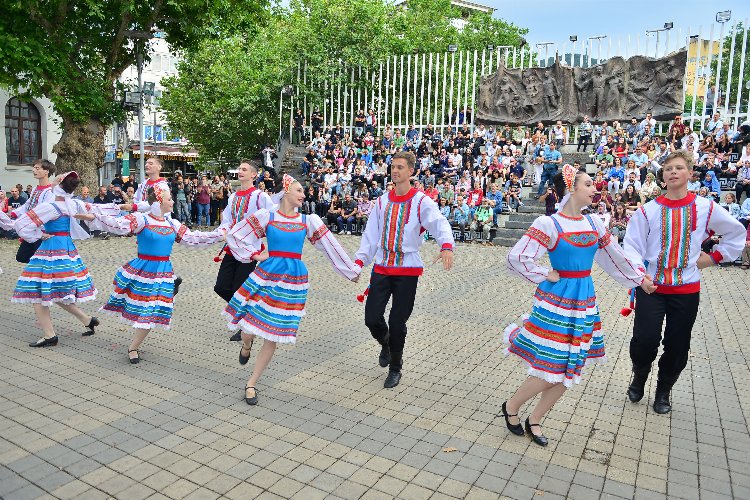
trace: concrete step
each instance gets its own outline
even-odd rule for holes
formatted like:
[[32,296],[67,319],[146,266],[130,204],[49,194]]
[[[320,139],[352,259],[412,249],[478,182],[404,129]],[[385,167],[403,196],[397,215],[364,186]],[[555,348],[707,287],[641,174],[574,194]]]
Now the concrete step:
[[516,222],[527,222],[532,223],[540,214],[532,213],[512,213],[508,215],[508,220]]
[[497,246],[510,247],[514,246],[518,240],[518,238],[513,238],[502,236],[498,236],[492,240],[493,244]]
[[506,229],[528,229],[531,225],[533,221],[515,221],[509,220],[505,222],[504,227]]
[[496,233],[496,237],[500,237],[513,238],[516,240],[520,239],[526,232],[528,228],[498,228]]
[[518,213],[529,214],[545,214],[545,207],[537,205],[527,205],[524,201],[524,206],[520,206],[518,209]]

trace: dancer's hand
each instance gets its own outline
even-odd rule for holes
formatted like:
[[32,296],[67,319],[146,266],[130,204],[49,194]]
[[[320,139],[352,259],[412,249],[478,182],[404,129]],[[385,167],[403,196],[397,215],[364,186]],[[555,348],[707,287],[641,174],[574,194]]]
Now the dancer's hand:
[[357,274],[353,279],[351,279],[352,282],[357,283],[359,281],[361,274]]
[[269,258],[269,254],[267,249],[264,249],[261,253],[253,255],[252,259],[258,262],[261,262],[266,260]]
[[444,270],[448,271],[451,269],[453,262],[453,251],[449,250],[442,250],[435,259],[432,263],[436,263],[442,259]]
[[651,275],[646,274],[640,286],[646,294],[651,294],[656,291],[657,287],[653,282]]
[[47,240],[53,237],[53,235],[51,234],[45,233],[44,232],[40,238],[40,240]]
[[120,210],[128,212],[132,212],[134,209],[134,205],[132,204],[120,204],[119,206]]
[[716,265],[713,259],[710,255],[705,252],[701,252],[701,253],[697,261],[697,265],[698,269],[702,269]]
[[85,213],[87,214],[75,214],[74,217],[76,219],[89,222],[93,221],[96,218],[94,214]]
[[554,283],[558,282],[560,278],[559,273],[555,270],[550,270],[547,276],[546,280],[550,282]]

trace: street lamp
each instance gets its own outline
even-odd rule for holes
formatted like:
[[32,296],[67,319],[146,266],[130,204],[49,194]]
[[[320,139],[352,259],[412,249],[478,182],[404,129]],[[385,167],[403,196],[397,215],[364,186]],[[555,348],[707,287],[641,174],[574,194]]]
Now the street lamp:
[[[601,40],[608,37],[608,35],[598,35],[600,36],[596,36],[588,37],[589,45],[587,48],[587,52],[592,52],[591,47],[591,41],[594,40],[598,40],[598,57],[597,64],[601,64]],[[590,65],[590,60],[588,65],[589,67]]]
[[571,66],[575,66],[575,61],[576,43],[578,39],[577,35],[572,35],[568,37],[570,38],[569,39],[572,44],[571,57]]
[[453,53],[457,52],[457,45],[453,44],[450,44],[448,47],[448,52]]
[[535,46],[539,49],[543,47],[545,48],[545,65],[543,66],[547,67],[548,65],[548,53],[549,49],[547,48],[551,45],[554,45],[554,42],[543,42],[535,44],[537,45]]
[[140,152],[139,163],[139,183],[145,182],[145,150],[144,135],[143,112],[143,76],[142,76],[144,57],[143,46],[144,41],[151,39],[153,35],[151,31],[140,31],[126,30],[124,33],[125,37],[134,40],[136,52],[136,62],[138,78],[138,115],[139,137],[139,148]]
[[722,24],[728,22],[731,18],[731,10],[725,10],[727,11],[723,11],[717,12],[716,17],[716,22]]
[[[280,147],[282,132],[282,115],[283,97],[292,95],[294,91],[294,87],[291,85],[286,85],[282,87],[280,92],[279,109],[279,135],[277,147],[278,146]],[[290,141],[291,143],[291,136]]]
[[[720,41],[720,49],[718,57],[717,75],[716,86],[719,87],[721,74],[723,57],[722,56],[724,41],[724,31],[725,23],[729,22],[731,18],[731,11],[729,10],[717,12],[716,17],[716,22],[721,24],[719,39]],[[711,109],[715,111],[717,106],[719,93],[714,91],[714,101]],[[711,59],[713,56],[713,52],[710,47],[711,55]],[[707,89],[710,84],[710,81],[708,81]]]
[[[669,32],[673,27],[673,22],[665,22],[663,28],[651,30],[647,30],[646,33],[647,37],[656,32],[656,40],[655,57],[658,57],[659,51],[660,32],[667,32],[667,37]],[[647,47],[646,45],[646,55],[648,55],[648,37],[646,40]],[[667,38],[667,49],[669,43]]]

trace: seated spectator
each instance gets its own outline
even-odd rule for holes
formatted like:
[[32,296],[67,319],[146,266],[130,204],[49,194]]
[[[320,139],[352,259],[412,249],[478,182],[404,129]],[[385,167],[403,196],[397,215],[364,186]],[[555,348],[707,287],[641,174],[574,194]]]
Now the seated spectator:
[[305,195],[306,196],[302,207],[302,213],[307,214],[317,214],[316,208],[318,197],[318,193],[316,188],[311,184],[307,189]]
[[545,203],[545,215],[550,216],[556,212],[559,201],[555,190],[552,186],[548,186],[544,193],[538,198]]
[[607,206],[605,202],[599,202],[597,206],[596,212],[594,214],[595,217],[599,218],[602,222],[605,228],[609,226],[611,216],[608,210]]
[[609,227],[611,234],[617,238],[619,243],[622,244],[626,231],[627,225],[629,218],[625,206],[620,203],[614,204],[614,210],[611,217]]
[[339,234],[344,233],[344,224],[346,224],[346,234],[351,235],[353,231],[353,225],[357,216],[357,202],[352,198],[351,194],[345,194],[344,200],[341,204],[341,213],[337,219]]
[[625,170],[622,165],[618,157],[609,172],[608,187],[610,192],[618,193],[624,181],[625,177]]
[[[341,216],[342,212],[341,202],[338,194],[332,194],[326,215],[327,224],[331,227],[336,227],[333,225],[337,225],[339,216]],[[340,227],[338,231],[340,232]]]
[[702,184],[707,190],[709,195],[714,201],[718,202],[721,191],[720,185],[718,179],[713,171],[707,171],[703,180]]
[[493,226],[497,227],[497,214],[502,213],[504,196],[499,187],[497,183],[491,183],[490,186],[489,191],[486,195],[485,199],[487,200],[490,207],[492,211],[492,222]]
[[451,214],[452,206],[448,204],[444,198],[440,198],[438,204],[439,210],[442,215],[447,219],[445,220],[450,220],[451,218]]
[[366,197],[359,197],[357,205],[357,209],[356,222],[358,234],[361,234],[365,227],[369,218],[369,216],[374,205],[375,201],[370,199]]
[[692,171],[691,179],[688,182],[687,188],[689,193],[697,194],[702,184],[700,180],[700,173],[696,171]]
[[460,231],[459,241],[465,242],[465,231],[470,222],[470,210],[468,205],[464,201],[464,197],[458,194],[452,213],[452,222],[458,226]]
[[627,177],[624,182],[622,188],[623,190],[627,190],[627,187],[632,185],[636,191],[640,191],[641,187],[641,182],[638,180],[636,172],[632,171],[629,171]]
[[719,204],[729,212],[731,216],[738,220],[740,219],[741,213],[741,209],[740,204],[736,203],[736,199],[735,195],[731,193],[727,193],[725,196],[725,201]]
[[625,190],[623,196],[623,202],[625,205],[628,216],[637,210],[641,203],[640,197],[638,193],[632,184],[629,184]]
[[511,211],[517,212],[519,207],[524,205],[520,198],[521,196],[521,184],[518,180],[515,174],[511,174],[510,179],[505,186],[505,199]]
[[701,130],[701,134],[705,137],[714,136],[723,128],[723,123],[720,117],[720,112],[715,112],[712,117],[707,123],[705,129]]
[[606,183],[604,184],[598,192],[594,196],[592,200],[592,206],[598,206],[598,204],[604,202],[608,210],[611,210],[614,202],[611,196],[608,191]]
[[641,197],[642,205],[654,199],[660,195],[662,190],[656,181],[656,176],[651,172],[649,172],[646,177],[646,182],[640,187],[642,188],[638,190]]
[[735,194],[738,204],[741,200],[743,192],[747,198],[750,198],[750,144],[747,144],[743,150],[743,154],[742,155],[736,164],[737,170],[737,178],[735,186]]
[[489,200],[485,199],[475,213],[474,212],[473,220],[470,227],[471,231],[477,232],[481,229],[483,237],[482,238],[483,242],[489,242],[491,226],[492,214],[491,209],[489,204]]
[[746,227],[750,221],[750,196],[741,204],[740,215],[739,221]]

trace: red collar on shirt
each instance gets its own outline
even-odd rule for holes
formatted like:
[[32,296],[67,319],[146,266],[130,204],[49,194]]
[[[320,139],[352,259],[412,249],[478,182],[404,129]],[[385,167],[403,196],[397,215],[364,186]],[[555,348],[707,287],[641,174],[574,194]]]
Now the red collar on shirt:
[[679,208],[687,206],[693,203],[696,197],[696,193],[688,193],[688,195],[682,199],[676,200],[669,199],[664,195],[660,196],[656,198],[656,202],[669,208]]
[[41,190],[51,188],[52,186],[52,184],[47,184],[49,185],[43,185],[45,186],[38,185],[35,189]]
[[412,187],[406,194],[400,196],[395,194],[395,189],[389,192],[389,201],[394,202],[402,202],[407,201],[416,195],[418,191],[417,189]]
[[166,179],[160,177],[156,179],[148,179],[146,182],[147,185],[153,185],[162,181],[165,181],[166,183]]
[[238,196],[244,196],[252,193],[252,192],[256,190],[257,189],[253,186],[252,186],[246,190],[242,191],[239,191],[235,192],[235,195]]

